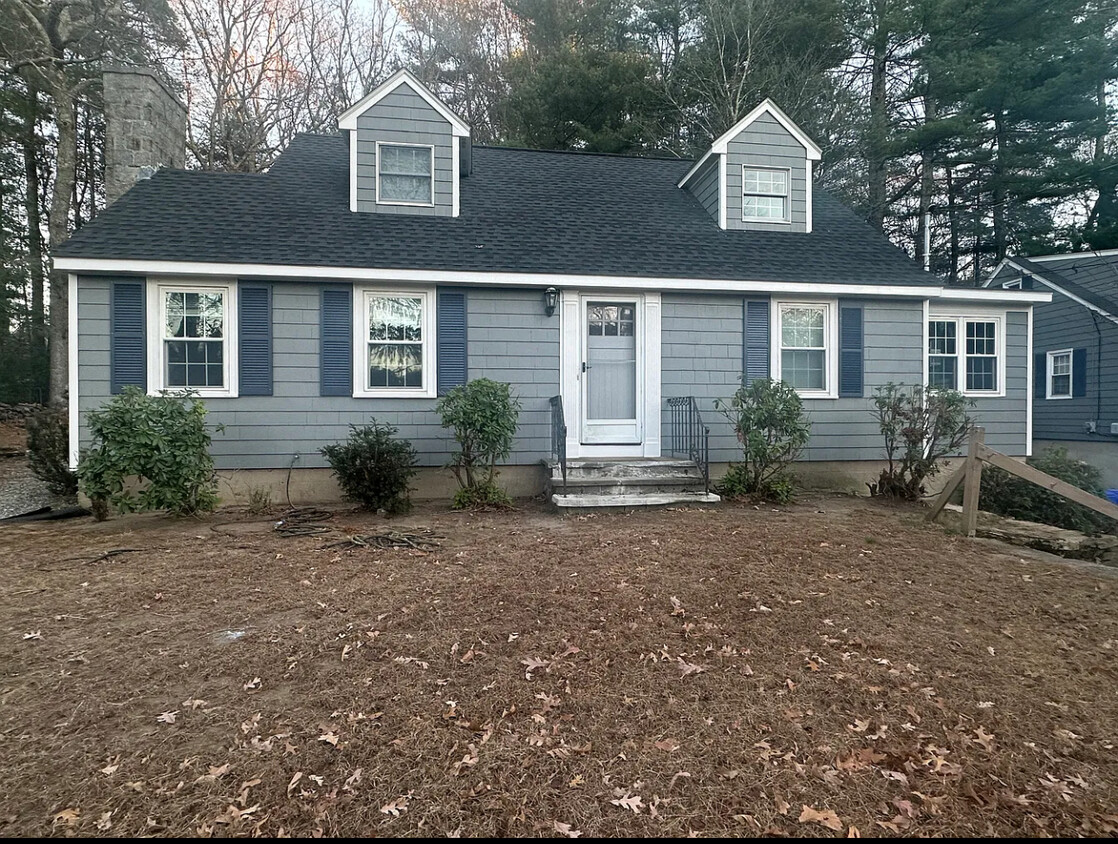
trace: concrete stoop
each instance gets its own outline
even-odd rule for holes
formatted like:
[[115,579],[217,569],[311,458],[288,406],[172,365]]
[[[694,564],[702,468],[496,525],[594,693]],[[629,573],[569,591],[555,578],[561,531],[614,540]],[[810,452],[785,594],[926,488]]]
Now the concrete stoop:
[[549,489],[551,502],[561,510],[610,508],[617,509],[692,504],[716,504],[721,500],[718,495],[706,491],[701,473],[693,461],[669,458],[636,458],[620,460],[602,460],[580,459],[569,461],[565,487],[557,462],[550,465]]

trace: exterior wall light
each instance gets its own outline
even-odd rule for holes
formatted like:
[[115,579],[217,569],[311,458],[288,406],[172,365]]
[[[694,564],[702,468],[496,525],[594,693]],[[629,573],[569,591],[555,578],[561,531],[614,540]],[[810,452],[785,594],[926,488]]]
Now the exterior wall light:
[[544,292],[544,297],[545,313],[547,317],[553,316],[558,303],[559,293],[558,289],[554,287],[548,287]]

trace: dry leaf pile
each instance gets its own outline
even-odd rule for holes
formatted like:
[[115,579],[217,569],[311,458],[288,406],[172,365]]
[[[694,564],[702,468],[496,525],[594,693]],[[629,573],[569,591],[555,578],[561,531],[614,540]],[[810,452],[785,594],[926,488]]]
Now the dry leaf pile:
[[[270,836],[695,835],[831,836],[1112,835],[1118,830],[1117,700],[1118,580],[1065,566],[1021,559],[922,525],[918,516],[861,502],[826,499],[784,510],[669,511],[563,520],[540,512],[421,515],[444,539],[439,547],[321,549],[322,537],[263,533],[219,537],[197,522],[151,519],[8,528],[1,627],[0,834]],[[105,565],[51,569],[42,562],[78,553],[85,559],[124,541],[147,547]],[[354,515],[343,531],[365,537],[383,522]]]

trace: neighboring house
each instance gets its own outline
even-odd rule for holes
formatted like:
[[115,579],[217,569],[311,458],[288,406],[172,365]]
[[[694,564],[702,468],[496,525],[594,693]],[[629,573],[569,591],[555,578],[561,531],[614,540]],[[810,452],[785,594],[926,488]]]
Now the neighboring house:
[[[231,487],[290,481],[303,498],[334,489],[318,449],[373,417],[391,423],[417,447],[422,461],[419,495],[446,494],[446,473],[438,470],[455,448],[435,411],[436,399],[454,386],[481,376],[511,383],[523,406],[516,442],[503,478],[517,494],[540,492],[545,463],[565,448],[575,494],[648,492],[630,476],[655,473],[656,500],[707,500],[691,465],[661,460],[695,445],[691,398],[711,432],[709,460],[717,468],[740,455],[735,437],[712,403],[731,396],[743,378],[781,378],[799,389],[814,427],[802,474],[860,489],[880,466],[883,439],[871,414],[873,389],[890,381],[955,386],[974,398],[991,446],[1017,456],[1029,452],[1031,307],[1050,298],[1041,292],[947,288],[812,181],[820,150],[778,107],[766,100],[722,136],[698,162],[471,146],[469,128],[410,74],[401,71],[342,115],[339,135],[299,135],[265,175],[162,170],[134,187],[57,250],[56,267],[69,273],[72,457],[89,441],[83,415],[131,383],[151,391],[190,388],[206,398],[213,420],[226,426],[213,445],[216,463]],[[166,127],[122,147],[158,155]]]
[[987,289],[1042,290],[1052,293],[1052,302],[1037,304],[1034,316],[1034,380],[1033,435],[1036,449],[1049,445],[1064,445],[1072,455],[1100,467],[1107,487],[1118,487],[1118,250],[1027,257],[1008,257],[1002,262],[984,285]]

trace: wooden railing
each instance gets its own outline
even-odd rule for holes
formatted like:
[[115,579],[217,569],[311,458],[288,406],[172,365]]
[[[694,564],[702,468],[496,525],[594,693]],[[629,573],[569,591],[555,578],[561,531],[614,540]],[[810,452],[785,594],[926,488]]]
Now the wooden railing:
[[967,537],[975,537],[977,529],[977,519],[983,464],[987,463],[1053,492],[1094,511],[1118,521],[1118,507],[1108,501],[1045,473],[1023,462],[993,450],[985,445],[985,430],[981,426],[971,429],[966,460],[963,466],[952,475],[936,500],[927,516],[928,521],[936,519],[960,485],[964,488],[963,515]]

